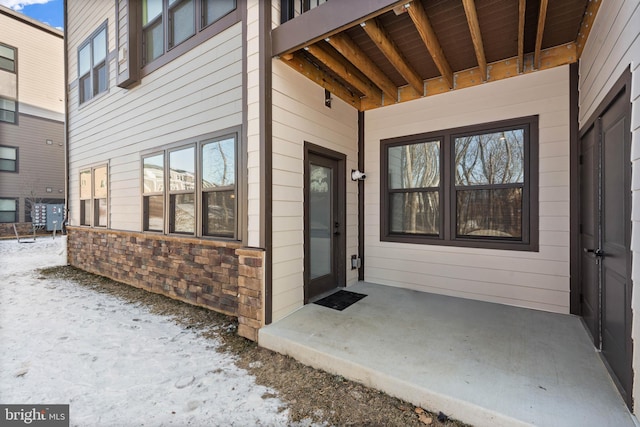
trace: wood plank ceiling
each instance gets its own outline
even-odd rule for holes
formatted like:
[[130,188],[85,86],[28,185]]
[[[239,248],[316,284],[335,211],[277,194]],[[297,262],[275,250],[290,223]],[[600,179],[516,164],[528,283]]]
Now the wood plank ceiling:
[[[580,56],[601,0],[412,0],[401,2],[392,9],[346,27],[302,48],[280,53],[279,59],[361,111],[463,88],[576,62]],[[317,7],[329,7],[330,1]]]

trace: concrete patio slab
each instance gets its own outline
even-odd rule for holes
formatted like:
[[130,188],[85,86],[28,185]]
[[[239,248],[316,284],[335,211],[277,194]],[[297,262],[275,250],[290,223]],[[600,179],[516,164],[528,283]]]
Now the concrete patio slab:
[[477,426],[635,426],[636,422],[624,403],[579,318],[570,316],[456,298],[361,282],[347,289],[368,296],[341,312],[315,304],[307,305],[285,318],[260,330],[259,345],[289,355],[304,363],[382,390],[424,408],[443,412],[452,417]]

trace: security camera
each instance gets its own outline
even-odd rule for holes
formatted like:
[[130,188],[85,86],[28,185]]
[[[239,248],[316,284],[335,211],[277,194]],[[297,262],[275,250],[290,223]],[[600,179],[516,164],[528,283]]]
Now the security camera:
[[353,181],[364,180],[366,179],[366,175],[364,172],[357,170],[352,170],[351,177],[351,178]]

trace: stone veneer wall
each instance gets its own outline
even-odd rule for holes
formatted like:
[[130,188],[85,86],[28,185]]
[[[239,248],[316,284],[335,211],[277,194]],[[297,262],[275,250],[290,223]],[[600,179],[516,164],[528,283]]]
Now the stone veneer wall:
[[[13,227],[14,223],[0,223],[0,238],[15,238],[15,233]],[[33,230],[31,222],[26,222],[24,223],[15,223],[17,231],[20,237],[33,235]]]
[[237,317],[239,325],[237,334],[257,342],[258,331],[263,324],[263,311],[264,253],[261,249],[244,248],[240,243],[205,240],[195,238],[158,235],[80,227],[68,227],[67,255],[69,264],[80,269],[156,293],[219,312]]

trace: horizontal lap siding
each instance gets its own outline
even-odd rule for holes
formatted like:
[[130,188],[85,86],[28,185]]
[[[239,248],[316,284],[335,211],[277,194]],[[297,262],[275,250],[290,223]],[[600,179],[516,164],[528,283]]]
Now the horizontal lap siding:
[[[633,260],[632,273],[634,288],[632,292],[633,324],[632,332],[633,344],[633,365],[636,379],[640,370],[640,329],[638,325],[640,321],[640,294],[634,286],[640,279],[640,98],[640,3],[636,0],[611,0],[602,2],[580,62],[580,126],[584,126],[624,71],[631,69],[632,76],[631,92],[632,115],[630,129],[632,136],[631,158],[632,166],[632,229],[631,247]],[[640,381],[635,380],[633,390],[634,399],[637,403],[640,393]],[[639,411],[636,405],[635,412]]]
[[[563,313],[569,312],[569,67],[564,67],[535,73],[367,112],[365,120],[365,154],[368,176],[365,182],[365,277],[367,281],[423,291]],[[395,137],[508,119],[539,114],[539,184],[540,252],[511,251],[380,242],[380,140]]]
[[[278,60],[274,60],[273,65],[273,292],[273,320],[278,320],[303,305],[304,233],[303,193],[304,177],[304,144],[305,140],[347,155],[346,169],[348,175],[352,169],[357,169],[357,111],[340,100],[334,97],[331,109],[324,106],[324,90]],[[346,257],[357,253],[357,184],[347,176],[347,250]],[[357,281],[357,271],[347,269],[347,284]]]
[[108,18],[109,52],[115,52],[115,2],[92,3],[72,0],[69,4],[69,69],[71,88],[69,95],[70,110],[69,131],[70,224],[79,224],[78,175],[81,169],[92,165],[109,163],[110,171],[110,227],[114,229],[141,231],[140,152],[202,135],[242,124],[242,24],[238,23],[145,77],[139,86],[126,90],[116,86],[116,57],[109,63],[109,90],[79,107],[78,103],[77,68],[77,47]]
[[[4,44],[17,48],[16,67],[18,75],[17,87],[20,112],[62,122],[64,118],[64,43],[62,36],[58,36],[2,14],[0,18],[0,39]],[[7,85],[11,79],[12,90],[15,74],[2,71],[2,81]]]

